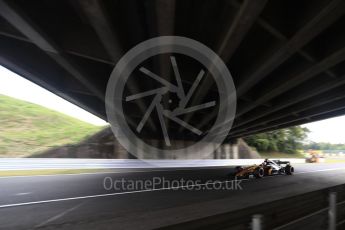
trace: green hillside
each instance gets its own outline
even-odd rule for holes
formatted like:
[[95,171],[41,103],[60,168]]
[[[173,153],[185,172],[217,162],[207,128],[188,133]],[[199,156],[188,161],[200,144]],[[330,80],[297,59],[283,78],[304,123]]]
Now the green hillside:
[[41,152],[50,148],[63,145],[76,143],[102,129],[102,127],[95,126],[38,105],[5,96],[0,94],[0,157],[26,157]]

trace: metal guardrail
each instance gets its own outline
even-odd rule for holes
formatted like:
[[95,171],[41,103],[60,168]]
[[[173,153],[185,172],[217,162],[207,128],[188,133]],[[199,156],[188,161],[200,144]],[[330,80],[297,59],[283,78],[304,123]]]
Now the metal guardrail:
[[[273,228],[273,230],[282,230],[294,224],[297,224],[304,220],[323,213],[326,215],[326,214],[328,210],[328,230],[336,230],[338,225],[339,226],[345,223],[345,220],[339,221],[337,224],[337,207],[343,204],[345,204],[345,201],[344,201],[337,203],[337,193],[335,192],[330,192],[329,195],[329,207],[325,208],[319,210],[299,218],[291,221],[283,225]],[[262,230],[263,228],[263,219],[264,215],[256,214],[252,216],[251,230]]]
[[[247,206],[241,209],[234,210],[178,223],[169,225],[161,228],[167,230],[176,230],[183,229],[196,230],[194,229],[203,230],[216,229],[220,230],[231,229],[246,230],[250,229],[259,230],[273,229],[288,230],[303,230],[307,229],[320,230],[328,229],[333,230],[335,225],[338,229],[344,229],[345,224],[345,220],[342,220],[345,215],[345,183],[333,186],[319,189],[272,201],[261,203],[251,206]],[[337,199],[338,203],[335,202]]]

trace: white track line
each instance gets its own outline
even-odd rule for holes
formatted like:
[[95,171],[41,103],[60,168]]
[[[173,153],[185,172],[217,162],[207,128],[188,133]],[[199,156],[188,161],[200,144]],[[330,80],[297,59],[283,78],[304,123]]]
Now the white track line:
[[17,193],[13,195],[15,196],[22,196],[31,194],[31,192],[21,192],[23,193]]
[[[184,188],[200,186],[204,186],[214,184],[225,183],[233,181],[231,180],[226,180],[228,181],[224,181],[204,184],[200,184],[189,186],[172,187],[166,188],[153,189],[145,190],[131,191],[115,193],[111,193],[94,195],[84,196],[74,197],[55,199],[38,201],[19,203],[0,205],[0,208],[6,208],[22,206],[40,204],[65,201],[77,200],[102,197],[115,196],[129,194],[152,192],[166,190],[170,190]],[[335,168],[333,169],[325,169],[310,171],[300,172],[294,173],[297,174],[301,174],[312,173],[328,171],[345,170],[345,168]],[[274,176],[270,177],[265,177],[261,179],[270,178],[274,178]],[[238,180],[241,181],[246,181],[251,179],[241,179],[243,180]]]
[[84,204],[83,203],[76,205],[71,208],[64,211],[63,212],[56,215],[46,220],[35,226],[35,228],[38,228],[43,226],[51,222],[61,218],[62,217],[68,213],[73,211],[74,210],[75,210],[80,207],[80,206]]

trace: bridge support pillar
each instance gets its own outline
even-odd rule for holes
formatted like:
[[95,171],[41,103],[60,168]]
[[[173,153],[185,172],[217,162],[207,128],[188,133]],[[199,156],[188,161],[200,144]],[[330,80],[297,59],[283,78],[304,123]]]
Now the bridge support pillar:
[[238,145],[236,144],[234,145],[232,145],[232,153],[233,159],[238,159],[239,158],[239,154]]
[[234,159],[238,159],[239,157],[239,151],[238,144],[238,140],[236,139],[233,143],[231,147],[232,147],[232,158]]
[[224,144],[225,155],[225,159],[231,159],[231,145],[229,144]]
[[114,141],[114,150],[115,158],[120,159],[127,159],[129,158],[129,154],[128,153],[116,139]]

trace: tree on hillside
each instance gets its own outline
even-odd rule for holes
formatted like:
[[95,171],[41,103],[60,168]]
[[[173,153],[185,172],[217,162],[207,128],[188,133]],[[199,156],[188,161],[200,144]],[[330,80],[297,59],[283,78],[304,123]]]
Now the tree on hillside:
[[254,135],[249,136],[244,138],[247,143],[251,146],[255,147],[258,151],[267,152],[279,152],[292,153],[296,153],[298,149],[303,149],[303,142],[306,138],[309,131],[308,129],[300,126],[295,126],[287,128]]
[[305,150],[311,149],[316,150],[345,150],[345,144],[340,144],[342,143],[336,144],[335,144],[324,142],[318,142],[320,143],[314,142],[309,142],[303,146]]

